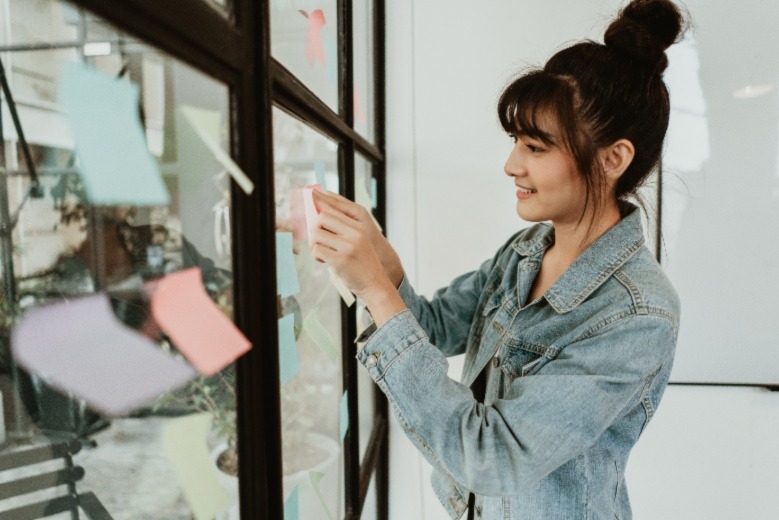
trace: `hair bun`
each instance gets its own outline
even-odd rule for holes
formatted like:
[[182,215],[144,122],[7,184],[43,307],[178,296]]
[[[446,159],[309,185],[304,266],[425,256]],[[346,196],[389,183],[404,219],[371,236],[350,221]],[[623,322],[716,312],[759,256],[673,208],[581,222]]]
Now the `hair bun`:
[[678,40],[683,28],[683,17],[676,5],[668,0],[634,0],[621,10],[616,20],[613,21],[605,32],[604,41],[607,47],[631,58],[644,62],[658,73],[662,73],[669,63],[664,51]]

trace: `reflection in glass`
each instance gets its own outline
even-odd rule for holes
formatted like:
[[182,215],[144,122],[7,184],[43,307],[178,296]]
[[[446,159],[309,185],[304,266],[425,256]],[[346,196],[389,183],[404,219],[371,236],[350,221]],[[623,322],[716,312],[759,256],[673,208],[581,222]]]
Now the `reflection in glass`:
[[[58,440],[77,439],[85,447],[73,458],[86,472],[77,489],[92,492],[115,519],[149,518],[188,519],[207,510],[213,518],[238,518],[234,372],[232,364],[210,377],[202,376],[126,417],[105,418],[89,409],[85,402],[50,387],[44,375],[11,376],[9,336],[13,323],[34,307],[103,291],[110,296],[114,314],[126,326],[156,341],[160,348],[183,360],[175,344],[163,335],[150,315],[146,283],[186,268],[199,267],[204,290],[223,313],[232,318],[232,292],[229,179],[201,142],[191,139],[178,114],[184,106],[208,111],[216,142],[226,151],[230,136],[227,127],[229,95],[226,86],[113,28],[110,24],[60,1],[50,0],[2,0],[0,8],[10,17],[0,29],[0,40],[4,46],[98,39],[110,40],[111,44],[99,53],[76,43],[67,49],[5,52],[2,57],[41,183],[43,197],[24,200],[30,184],[17,134],[3,105],[4,165],[0,180],[6,187],[10,211],[22,207],[12,238],[14,279],[3,273],[0,301],[4,319],[0,331],[0,389],[6,417],[20,417],[6,425],[14,438],[20,436],[33,445],[47,445]],[[110,77],[119,77],[138,86],[140,93],[138,110],[150,153],[159,167],[171,200],[167,207],[95,206],[88,200],[74,148],[78,146],[63,115],[58,94],[63,70],[68,62],[83,62]],[[213,498],[204,507],[191,490],[199,488]],[[11,411],[13,389],[19,389],[22,407]],[[177,464],[180,460],[199,465],[204,471],[194,473]],[[182,421],[203,426],[199,433],[190,428],[181,436]],[[137,374],[137,385],[144,385],[143,374]],[[69,323],[52,323],[51,327],[68,327]],[[16,450],[13,442],[5,450]]]
[[373,104],[374,100],[374,74],[373,51],[374,46],[373,23],[373,1],[353,2],[354,47],[353,51],[354,63],[354,126],[357,131],[370,140],[374,138]]
[[341,436],[341,422],[349,419],[339,414],[343,397],[341,362],[341,297],[332,284],[327,267],[313,259],[307,245],[306,221],[301,188],[324,180],[327,190],[338,192],[337,148],[335,144],[278,109],[273,110],[277,232],[291,233],[294,241],[294,261],[300,287],[299,293],[281,300],[282,316],[293,316],[298,373],[282,385],[282,434],[284,482],[284,495],[287,499],[297,491],[301,518],[339,518],[343,516],[343,446]]
[[318,2],[303,0],[294,2],[273,1],[270,5],[271,44],[271,55],[291,72],[325,103],[337,113],[338,107],[337,9],[335,0],[325,0]]

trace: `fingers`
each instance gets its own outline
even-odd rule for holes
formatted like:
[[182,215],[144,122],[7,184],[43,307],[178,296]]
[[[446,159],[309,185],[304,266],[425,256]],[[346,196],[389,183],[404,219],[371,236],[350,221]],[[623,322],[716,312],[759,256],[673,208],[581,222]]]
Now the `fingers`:
[[340,195],[333,192],[323,193],[314,190],[314,199],[318,207],[322,208],[325,205],[330,206],[356,220],[362,220],[364,215],[364,208],[360,205]]

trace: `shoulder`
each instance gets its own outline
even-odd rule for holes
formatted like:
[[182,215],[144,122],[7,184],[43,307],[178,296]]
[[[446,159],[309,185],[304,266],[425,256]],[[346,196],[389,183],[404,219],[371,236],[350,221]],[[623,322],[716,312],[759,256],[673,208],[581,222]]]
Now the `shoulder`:
[[614,272],[614,281],[620,285],[625,293],[625,297],[630,299],[630,304],[636,315],[653,315],[666,318],[672,325],[675,331],[678,331],[681,308],[681,303],[678,293],[665,272],[652,253],[646,247],[642,247],[629,260]]

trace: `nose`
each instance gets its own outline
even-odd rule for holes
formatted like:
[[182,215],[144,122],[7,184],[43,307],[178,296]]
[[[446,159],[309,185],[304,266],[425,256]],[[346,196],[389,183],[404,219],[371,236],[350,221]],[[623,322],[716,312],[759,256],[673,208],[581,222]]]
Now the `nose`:
[[506,175],[512,177],[525,175],[526,171],[524,164],[521,158],[516,146],[514,146],[508,157],[504,167],[504,171]]

